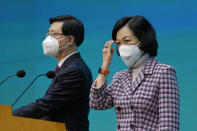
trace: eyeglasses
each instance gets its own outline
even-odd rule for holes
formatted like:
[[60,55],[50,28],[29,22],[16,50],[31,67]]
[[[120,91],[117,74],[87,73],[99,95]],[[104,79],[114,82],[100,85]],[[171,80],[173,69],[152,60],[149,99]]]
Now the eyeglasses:
[[53,32],[48,32],[47,34],[46,32],[46,37],[50,36],[55,37],[62,35],[64,35],[64,34]]

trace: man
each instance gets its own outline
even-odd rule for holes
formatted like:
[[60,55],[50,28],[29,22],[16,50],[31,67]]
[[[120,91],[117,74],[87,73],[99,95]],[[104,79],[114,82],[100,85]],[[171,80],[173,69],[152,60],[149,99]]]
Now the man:
[[61,122],[65,122],[68,131],[89,131],[89,123],[88,119],[89,109],[89,95],[90,89],[92,82],[92,76],[90,70],[80,56],[80,54],[77,49],[83,41],[84,37],[84,28],[83,23],[76,18],[67,14],[66,16],[59,16],[49,19],[51,25],[48,33],[46,38],[43,42],[43,46],[44,54],[50,56],[56,57],[58,61],[58,65],[56,69],[56,75],[53,79],[51,84],[43,98],[39,99],[35,102],[23,107],[13,110],[13,115],[33,118],[52,121]]

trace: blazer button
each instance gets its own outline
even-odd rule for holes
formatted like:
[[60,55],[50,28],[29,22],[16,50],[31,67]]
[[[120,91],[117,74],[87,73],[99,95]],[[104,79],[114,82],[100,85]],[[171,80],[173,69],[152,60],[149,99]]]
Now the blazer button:
[[131,110],[134,110],[134,108],[131,104],[131,108],[130,106]]
[[120,129],[120,125],[117,125],[117,129]]
[[117,110],[120,111],[121,111],[121,109],[118,105]]
[[134,125],[132,124],[130,124],[130,128],[133,129],[134,127]]

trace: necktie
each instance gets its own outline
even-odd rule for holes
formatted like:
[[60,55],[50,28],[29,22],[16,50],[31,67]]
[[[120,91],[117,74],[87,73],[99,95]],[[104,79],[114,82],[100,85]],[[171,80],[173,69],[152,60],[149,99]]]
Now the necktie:
[[59,66],[56,66],[54,73],[55,71],[55,73],[59,70]]

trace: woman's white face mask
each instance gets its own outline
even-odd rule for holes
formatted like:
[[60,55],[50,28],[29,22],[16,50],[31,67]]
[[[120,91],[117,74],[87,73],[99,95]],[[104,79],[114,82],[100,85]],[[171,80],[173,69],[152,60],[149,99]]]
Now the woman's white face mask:
[[56,57],[59,51],[60,50],[68,47],[67,46],[66,44],[64,47],[59,48],[59,41],[64,39],[67,37],[60,38],[62,39],[57,39],[53,37],[50,35],[48,36],[47,36],[45,40],[44,40],[42,44],[44,53],[44,55],[55,57]]
[[138,44],[132,45],[121,45],[118,49],[120,55],[122,59],[126,65],[131,67],[134,66],[141,57],[143,53],[143,51],[139,49],[138,45],[139,45],[140,42],[136,43]]

